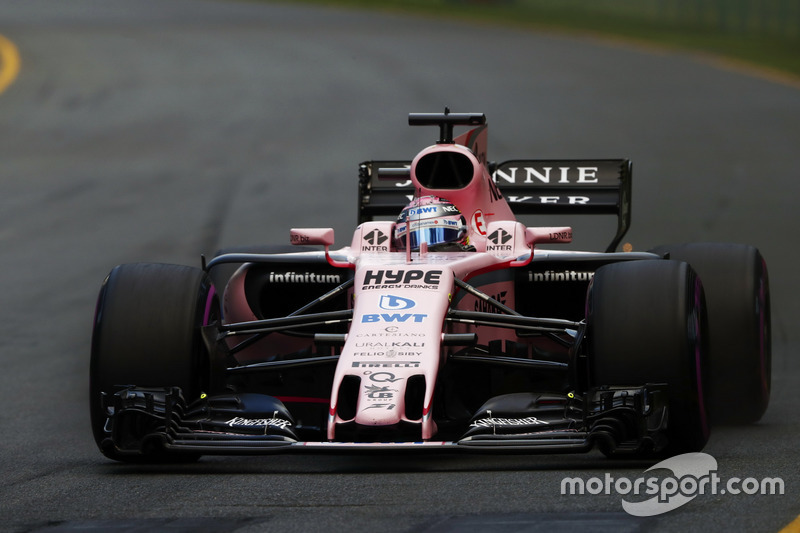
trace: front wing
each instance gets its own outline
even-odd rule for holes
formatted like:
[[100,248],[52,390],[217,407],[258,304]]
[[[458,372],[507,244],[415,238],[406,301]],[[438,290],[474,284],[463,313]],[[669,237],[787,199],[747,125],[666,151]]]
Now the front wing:
[[267,395],[249,393],[204,397],[187,405],[179,388],[151,389],[131,386],[103,399],[107,412],[106,437],[100,446],[130,457],[150,455],[155,451],[201,455],[252,455],[300,452],[436,452],[557,453],[582,453],[597,447],[606,454],[636,454],[661,451],[667,443],[664,433],[668,424],[667,387],[662,384],[649,384],[638,388],[604,387],[590,390],[583,395],[539,395],[525,412],[516,417],[506,412],[499,414],[489,409],[478,412],[472,419],[459,439],[448,441],[391,442],[350,442],[302,440],[291,416],[279,400]]

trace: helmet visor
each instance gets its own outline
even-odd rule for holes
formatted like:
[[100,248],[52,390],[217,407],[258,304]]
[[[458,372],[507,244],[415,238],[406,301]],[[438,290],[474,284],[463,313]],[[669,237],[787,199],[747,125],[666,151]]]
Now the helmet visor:
[[[464,237],[466,233],[466,228],[461,224],[441,220],[437,223],[433,223],[424,221],[411,223],[411,231],[408,237],[408,244],[411,250],[417,250],[424,241],[429,247],[444,243],[460,242]],[[398,224],[395,233],[395,247],[399,250],[406,250],[406,224]]]

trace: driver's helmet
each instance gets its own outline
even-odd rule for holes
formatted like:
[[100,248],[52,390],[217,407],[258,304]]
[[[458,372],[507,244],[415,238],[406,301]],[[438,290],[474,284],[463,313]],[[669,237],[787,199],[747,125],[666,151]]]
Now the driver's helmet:
[[[467,227],[465,218],[456,206],[446,199],[435,196],[424,196],[415,199],[404,208],[397,219],[394,235],[395,247],[399,250],[405,250],[407,242],[411,250],[418,250],[424,241],[430,251],[470,251]],[[409,226],[411,233],[407,235]]]

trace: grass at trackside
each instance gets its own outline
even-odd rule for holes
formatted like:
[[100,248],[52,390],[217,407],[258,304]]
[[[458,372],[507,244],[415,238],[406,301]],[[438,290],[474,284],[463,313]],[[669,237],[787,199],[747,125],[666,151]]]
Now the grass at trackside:
[[566,1],[552,2],[526,2],[524,6],[513,0],[300,0],[308,3],[439,16],[541,29],[585,32],[637,40],[658,45],[717,54],[731,59],[782,72],[800,82],[800,37],[788,38],[765,37],[754,34],[743,35],[713,27],[695,27],[660,21],[653,17],[647,17],[635,10],[587,9],[591,2]]

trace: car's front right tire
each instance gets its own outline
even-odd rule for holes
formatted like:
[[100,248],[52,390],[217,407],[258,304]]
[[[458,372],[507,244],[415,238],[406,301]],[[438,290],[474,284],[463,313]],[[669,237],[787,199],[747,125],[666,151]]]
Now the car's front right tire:
[[705,397],[706,335],[707,323],[703,289],[699,278],[687,263],[662,260],[643,260],[609,264],[598,269],[591,283],[587,298],[587,340],[591,383],[595,386],[641,386],[647,384],[667,383],[668,389],[668,419],[666,433],[668,441],[665,455],[701,451],[710,436]]

